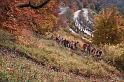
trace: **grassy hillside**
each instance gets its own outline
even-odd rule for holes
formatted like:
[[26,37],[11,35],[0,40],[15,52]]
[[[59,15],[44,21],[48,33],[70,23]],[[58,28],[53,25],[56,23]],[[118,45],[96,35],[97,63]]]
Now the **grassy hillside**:
[[[18,38],[12,35],[13,34],[8,33],[5,31],[1,30],[0,33],[0,45],[4,48],[8,50],[1,49],[2,52],[0,52],[0,64],[0,79],[2,80],[6,80],[9,82],[18,82],[16,81],[25,82],[66,82],[91,82],[94,80],[96,80],[98,82],[104,82],[100,80],[103,80],[108,82],[111,80],[115,80],[115,82],[122,82],[121,75],[121,73],[114,67],[108,64],[102,60],[96,61],[94,58],[90,57],[84,57],[82,53],[82,55],[78,55],[75,51],[71,51],[70,49],[66,48],[61,45],[58,45],[55,41],[51,39],[47,36],[45,37],[41,37],[37,38],[36,36],[32,35],[29,37],[23,36],[19,36],[18,39],[20,40],[14,40]],[[81,42],[82,40],[79,36],[71,34],[67,31],[64,31],[63,34],[65,34],[68,32],[68,36],[67,34],[66,37],[70,37],[73,39],[72,37],[77,37],[77,40]],[[26,40],[25,42],[21,42],[21,39],[30,40],[30,42],[26,42],[30,44],[25,44]],[[59,34],[63,31],[59,32],[59,30],[57,34]],[[12,67],[12,71],[11,73],[11,69]],[[17,57],[15,56],[16,54],[17,56]]]
[[[78,41],[80,44],[80,48],[82,48],[82,45],[86,42],[90,42],[92,38],[84,38],[79,34],[73,33],[69,31],[69,28],[65,28],[63,27],[68,27],[69,23],[70,22],[65,20],[63,14],[62,17],[58,16],[60,4],[57,0],[52,0],[44,6],[40,8],[37,9],[31,6],[29,0],[1,0],[0,4],[0,60],[0,82],[122,82],[124,81],[123,72],[123,53],[124,47],[122,46],[115,46],[115,48],[112,46],[107,45],[107,46],[102,47],[105,53],[103,59],[100,60],[92,56],[88,56],[88,54],[83,54],[80,49],[74,50],[71,49],[63,46],[64,45],[59,44],[53,39],[51,37],[52,35],[56,36],[60,36],[67,40],[71,41],[72,43]],[[78,5],[76,3],[72,4],[69,2],[71,7],[74,8],[70,11],[76,11],[74,5]],[[29,6],[25,7],[20,7],[18,6],[23,4],[27,4]],[[64,0],[65,3],[69,1],[65,0]],[[36,4],[39,0],[36,0]],[[72,16],[68,13],[69,15],[67,16]]]

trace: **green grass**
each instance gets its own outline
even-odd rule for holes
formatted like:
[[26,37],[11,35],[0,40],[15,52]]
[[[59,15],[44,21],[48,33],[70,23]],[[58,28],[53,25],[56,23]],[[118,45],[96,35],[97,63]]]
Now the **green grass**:
[[[103,61],[98,61],[98,62],[92,59],[94,58],[91,57],[83,58],[80,56],[63,47],[58,45],[57,43],[52,40],[42,39],[38,39],[34,37],[33,41],[35,42],[35,46],[34,43],[33,43],[30,45],[17,44],[16,42],[12,42],[11,39],[11,38],[15,38],[12,35],[3,31],[1,31],[1,35],[0,36],[4,36],[2,37],[0,37],[0,44],[2,45],[19,51],[25,53],[31,57],[37,59],[37,60],[42,62],[47,66],[49,67],[50,66],[57,68],[61,71],[64,71],[66,73],[70,72],[74,74],[83,76],[88,77],[95,76],[99,78],[104,78],[110,76],[114,73],[117,74],[120,72],[114,67],[107,64]],[[42,45],[41,47],[37,47],[36,45],[41,45],[38,43],[42,43]],[[18,73],[24,75],[25,71],[26,70],[22,70],[23,73]],[[12,78],[14,77],[12,76],[8,76]],[[31,77],[30,74],[27,76]],[[4,73],[6,74],[6,72],[1,72]],[[20,70],[20,68],[17,69]],[[48,74],[47,72],[46,76]],[[8,37],[3,37],[6,36]],[[24,79],[26,78],[21,78]],[[54,75],[56,75],[55,73]],[[21,76],[20,74],[19,76]],[[30,53],[32,54],[29,54]]]

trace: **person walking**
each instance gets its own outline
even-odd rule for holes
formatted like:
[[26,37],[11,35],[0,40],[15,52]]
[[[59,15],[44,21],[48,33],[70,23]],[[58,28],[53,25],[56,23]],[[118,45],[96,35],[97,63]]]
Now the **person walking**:
[[90,55],[91,53],[91,44],[88,44],[87,47],[87,54]]

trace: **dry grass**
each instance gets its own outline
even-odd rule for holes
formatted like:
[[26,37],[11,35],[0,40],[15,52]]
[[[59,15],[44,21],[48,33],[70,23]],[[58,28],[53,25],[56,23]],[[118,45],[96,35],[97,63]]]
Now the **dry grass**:
[[[103,61],[96,61],[91,58],[93,57],[90,57],[84,58],[72,52],[68,49],[61,46],[57,44],[52,40],[42,39],[38,39],[34,37],[33,38],[34,43],[33,43],[30,45],[26,45],[18,44],[13,42],[8,39],[8,37],[11,38],[10,34],[8,34],[6,39],[0,39],[0,44],[8,47],[13,49],[13,48],[27,54],[30,53],[31,53],[30,55],[31,57],[36,59],[45,63],[45,65],[49,67],[49,66],[56,67],[54,68],[59,69],[60,72],[68,73],[73,73],[73,74],[85,77],[94,77],[94,76],[98,78],[104,78],[108,77],[113,78],[113,73],[115,74],[114,78],[115,77],[119,74],[119,71],[114,67],[107,64]],[[4,32],[4,37],[6,33]],[[77,82],[79,81],[75,81],[73,82]],[[36,46],[39,45],[40,47]],[[46,75],[49,74],[48,72]],[[61,76],[62,73],[60,73]],[[54,78],[58,78],[58,76],[57,77]],[[60,81],[55,81],[58,82]],[[3,38],[2,36],[1,38]],[[57,74],[58,75],[58,71]],[[31,75],[30,73],[29,75]],[[56,74],[55,75],[56,77]]]
[[123,44],[119,44],[117,45],[106,45],[104,46],[104,50],[106,55],[104,56],[104,60],[108,62],[109,62],[114,65],[119,69],[124,71],[124,63],[123,65],[124,59],[124,45]]
[[[22,58],[17,58],[19,57],[14,58],[10,56],[14,54],[11,53],[11,55],[7,53],[6,52],[6,56],[5,54],[4,56],[0,54],[0,81],[5,82],[80,82],[81,79],[78,79],[73,76],[69,75],[66,74],[61,72],[57,72],[50,70],[45,69],[42,67],[32,62],[27,60],[28,59]],[[83,81],[85,82],[85,80]]]

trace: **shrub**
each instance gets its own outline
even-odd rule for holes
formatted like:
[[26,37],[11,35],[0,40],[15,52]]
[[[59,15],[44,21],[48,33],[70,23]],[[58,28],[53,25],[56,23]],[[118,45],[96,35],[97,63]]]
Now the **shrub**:
[[101,11],[95,18],[95,26],[94,30],[95,29],[94,33],[93,42],[96,44],[101,44],[99,43],[104,44],[117,44],[121,42],[122,41],[122,37],[123,33],[122,35],[122,30],[121,28],[123,24],[123,20],[124,21],[122,17],[118,11],[117,11],[116,7],[111,7],[113,8],[106,8]]

